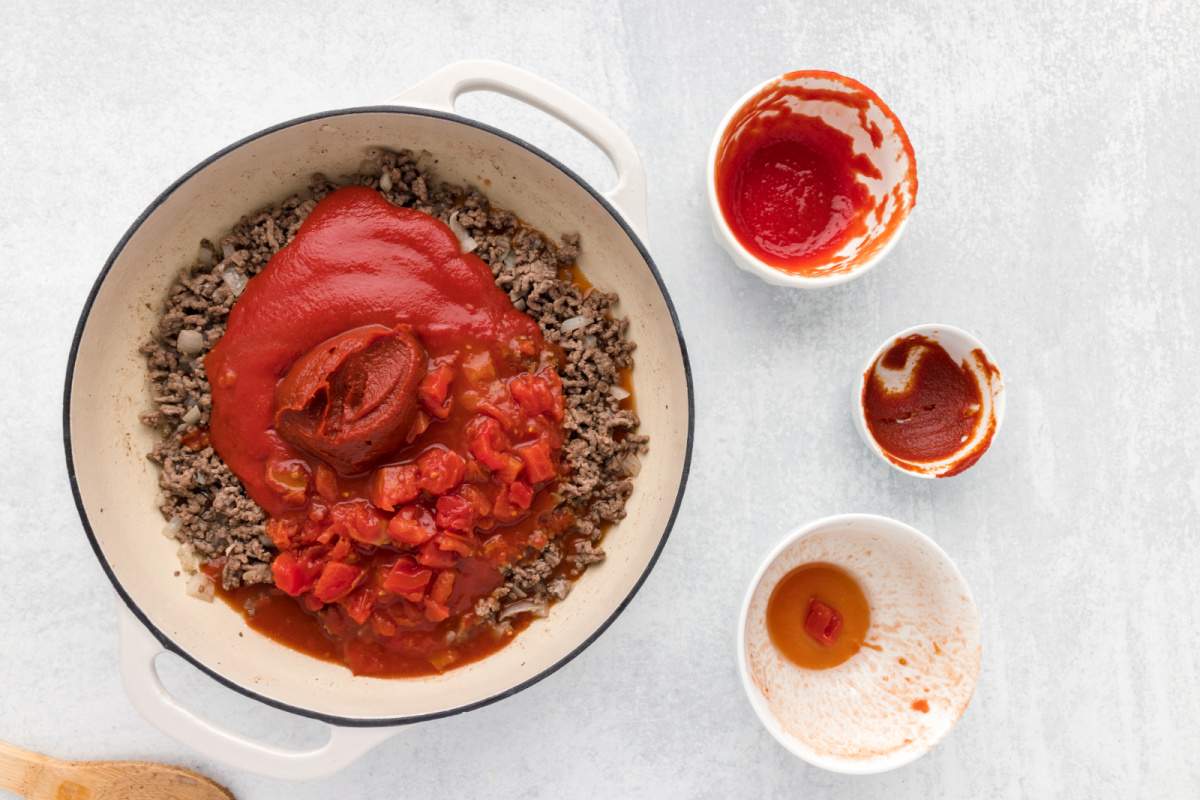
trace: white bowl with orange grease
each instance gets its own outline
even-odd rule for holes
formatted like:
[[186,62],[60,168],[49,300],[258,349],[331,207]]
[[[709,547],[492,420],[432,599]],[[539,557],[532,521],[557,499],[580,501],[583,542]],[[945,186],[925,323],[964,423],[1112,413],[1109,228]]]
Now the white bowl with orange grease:
[[737,657],[741,679],[751,705],[764,726],[787,750],[814,766],[841,773],[869,774],[901,767],[928,752],[947,735],[969,705],[981,666],[980,619],[967,583],[945,552],[918,530],[890,518],[866,514],[849,514],[820,519],[790,533],[767,555],[750,584],[742,606],[737,639]]
[[707,186],[714,236],[739,267],[775,285],[812,289],[833,286],[861,276],[878,264],[900,238],[917,196],[916,160],[907,135],[898,118],[876,93],[857,81],[830,71],[793,71],[759,84],[728,111],[712,142],[707,165]]

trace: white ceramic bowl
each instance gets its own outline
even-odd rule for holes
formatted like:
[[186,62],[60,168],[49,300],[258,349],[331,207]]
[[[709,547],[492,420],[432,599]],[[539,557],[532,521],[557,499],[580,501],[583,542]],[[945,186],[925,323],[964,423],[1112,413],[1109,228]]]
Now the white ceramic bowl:
[[[692,393],[686,353],[667,292],[637,233],[644,230],[644,176],[633,143],[610,121],[569,93],[527,72],[497,62],[464,62],[446,68],[398,98],[400,104],[326,112],[280,124],[223,149],[173,183],[132,225],[110,257],[85,304],[69,359],[64,414],[68,472],[84,526],[100,563],[131,612],[122,623],[122,673],[127,691],[139,710],[160,728],[208,755],[238,768],[294,779],[314,778],[345,766],[402,724],[466,711],[512,694],[553,672],[593,641],[628,603],[654,564],[677,512],[689,465],[692,429]],[[619,291],[631,338],[638,345],[633,379],[644,433],[652,440],[627,507],[628,516],[604,540],[608,559],[580,579],[569,597],[495,655],[444,674],[398,681],[354,676],[345,668],[284,647],[248,627],[239,614],[222,603],[206,604],[186,595],[173,544],[160,535],[164,522],[157,509],[157,471],[146,458],[154,437],[137,419],[151,404],[145,364],[137,348],[148,337],[165,293],[181,267],[194,260],[199,239],[227,231],[241,216],[303,189],[314,171],[336,176],[354,173],[371,147],[425,149],[437,155],[440,178],[485,187],[491,200],[555,237],[571,231],[582,236],[581,269],[598,288]],[[224,684],[265,703],[332,723],[330,743],[314,750],[294,753],[264,746],[205,721],[167,694],[157,676],[153,659],[165,649],[177,653]],[[515,137],[452,113],[460,93],[483,89],[500,92],[546,110],[593,140],[611,157],[618,175],[617,187],[602,195],[552,158]]]
[[[990,439],[982,445],[983,451],[977,454],[981,459],[996,442],[1004,416],[1006,400],[1003,376],[991,354],[978,338],[961,328],[945,324],[929,323],[908,328],[890,337],[875,350],[856,375],[851,386],[851,411],[855,426],[866,445],[883,461],[906,475],[929,479],[954,476],[970,469],[974,462],[961,472],[953,472],[965,456],[973,455],[990,429]],[[884,451],[869,430],[862,398],[866,383],[877,360],[897,341],[913,334],[922,335],[938,343],[956,363],[965,364],[978,383],[983,401],[979,423],[973,436],[954,455],[937,462],[907,462],[894,458]],[[982,368],[973,355],[978,350],[992,370]]]
[[[808,289],[826,288],[861,277],[876,266],[900,239],[917,196],[916,160],[906,133],[898,118],[872,90],[855,80],[831,71],[794,71],[768,80],[749,91],[732,106],[718,127],[709,150],[707,164],[707,193],[714,237],[739,267],[774,285]],[[860,178],[882,212],[870,225],[865,235],[852,239],[821,268],[821,274],[812,276],[787,273],[764,262],[744,247],[731,230],[721,209],[717,191],[716,170],[724,138],[734,119],[743,108],[751,107],[767,93],[780,86],[798,86],[859,99],[867,104],[862,116],[841,103],[830,100],[808,100],[791,104],[792,112],[816,117],[853,138],[855,152],[868,158],[881,174],[881,179]],[[872,139],[871,125],[877,129],[878,141]]]
[[[849,514],[820,519],[791,532],[767,555],[750,584],[741,609],[737,638],[737,656],[741,680],[752,708],[768,731],[790,752],[816,767],[851,774],[876,773],[900,767],[928,752],[949,732],[968,706],[981,666],[980,619],[968,586],[951,560],[931,539],[909,526],[884,516]],[[772,644],[765,626],[766,605],[778,581],[794,567],[813,562],[833,563],[853,575],[865,593],[872,614],[865,646],[846,662],[826,670],[803,669],[784,658]],[[919,712],[913,704],[924,699],[929,711]]]

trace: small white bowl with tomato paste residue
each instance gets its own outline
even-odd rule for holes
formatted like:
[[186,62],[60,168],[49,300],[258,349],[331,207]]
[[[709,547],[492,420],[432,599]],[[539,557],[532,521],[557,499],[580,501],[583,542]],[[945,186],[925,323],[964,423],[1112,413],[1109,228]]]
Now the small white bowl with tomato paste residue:
[[898,768],[927,753],[950,732],[970,702],[981,667],[980,618],[967,583],[948,555],[926,535],[895,519],[867,514],[847,514],[816,520],[788,534],[765,558],[747,589],[738,626],[737,655],[740,677],[752,708],[771,735],[792,754],[821,769],[850,774],[870,774]]
[[829,71],[793,71],[758,85],[734,105],[719,126],[707,160],[707,188],[715,238],[738,266],[772,284],[809,289],[828,287],[857,278],[875,266],[898,241],[916,201],[918,186],[915,155],[901,122],[877,94],[854,79]]
[[1002,374],[980,340],[965,330],[946,324],[924,324],[901,331],[884,342],[870,357],[852,384],[851,400],[854,423],[867,446],[889,465],[904,473],[923,478],[943,478],[958,475],[977,463],[994,441],[1005,413],[1005,389]]

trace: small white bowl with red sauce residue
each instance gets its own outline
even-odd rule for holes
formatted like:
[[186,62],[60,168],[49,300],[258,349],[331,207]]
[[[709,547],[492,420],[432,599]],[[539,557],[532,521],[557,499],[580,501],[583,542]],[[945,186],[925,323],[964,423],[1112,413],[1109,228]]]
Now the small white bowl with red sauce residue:
[[[792,754],[819,768],[847,774],[871,774],[898,768],[926,754],[948,734],[969,705],[981,667],[981,621],[967,583],[948,555],[926,535],[895,519],[867,514],[847,514],[816,520],[790,533],[767,555],[747,589],[738,626],[737,651],[739,673],[751,706],[770,734]],[[803,637],[815,609],[827,603],[846,617],[844,626],[832,628],[835,637],[855,636],[849,654],[803,665],[778,638],[777,615],[791,613]],[[839,591],[836,582],[814,581],[808,591],[795,593],[791,580],[813,568],[839,572],[857,584],[857,592]],[[856,597],[864,597],[869,620],[854,623]],[[827,627],[818,631],[808,650],[819,650]]]
[[715,238],[738,266],[772,284],[809,289],[828,287],[857,278],[873,268],[899,240],[917,197],[916,161],[910,141],[898,118],[869,87],[835,72],[808,70],[790,72],[757,86],[735,104],[723,120],[712,143],[707,163],[707,188]]
[[867,446],[888,464],[905,474],[923,478],[944,478],[961,474],[979,461],[995,440],[1005,413],[1005,388],[1002,374],[980,339],[965,330],[946,324],[924,324],[901,331],[880,345],[857,375],[851,387],[851,404],[854,423]]

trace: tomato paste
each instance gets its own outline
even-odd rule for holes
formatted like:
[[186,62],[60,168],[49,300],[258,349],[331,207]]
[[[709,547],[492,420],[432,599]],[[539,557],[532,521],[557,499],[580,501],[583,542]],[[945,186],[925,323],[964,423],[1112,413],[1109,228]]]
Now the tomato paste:
[[[994,430],[994,419],[984,419],[983,387],[969,363],[957,364],[939,343],[923,335],[914,334],[897,340],[881,355],[865,376],[862,400],[868,430],[887,456],[901,465],[929,464],[955,458],[954,467],[938,475],[956,475],[977,461],[989,444]],[[986,376],[990,366],[980,350],[971,354]],[[980,426],[986,424],[988,428],[980,442],[968,447]]]
[[340,188],[317,204],[291,242],[250,282],[230,314],[227,331],[204,361],[213,391],[210,443],[270,516],[265,529],[278,551],[272,566],[275,588],[250,587],[236,594],[252,625],[302,650],[348,664],[357,674],[420,675],[468,662],[507,643],[503,634],[475,624],[474,604],[501,583],[501,569],[565,533],[573,521],[553,491],[561,470],[564,403],[555,350],[544,342],[536,322],[514,308],[482,260],[460,252],[460,242],[446,225],[424,213],[393,207],[370,188]]

